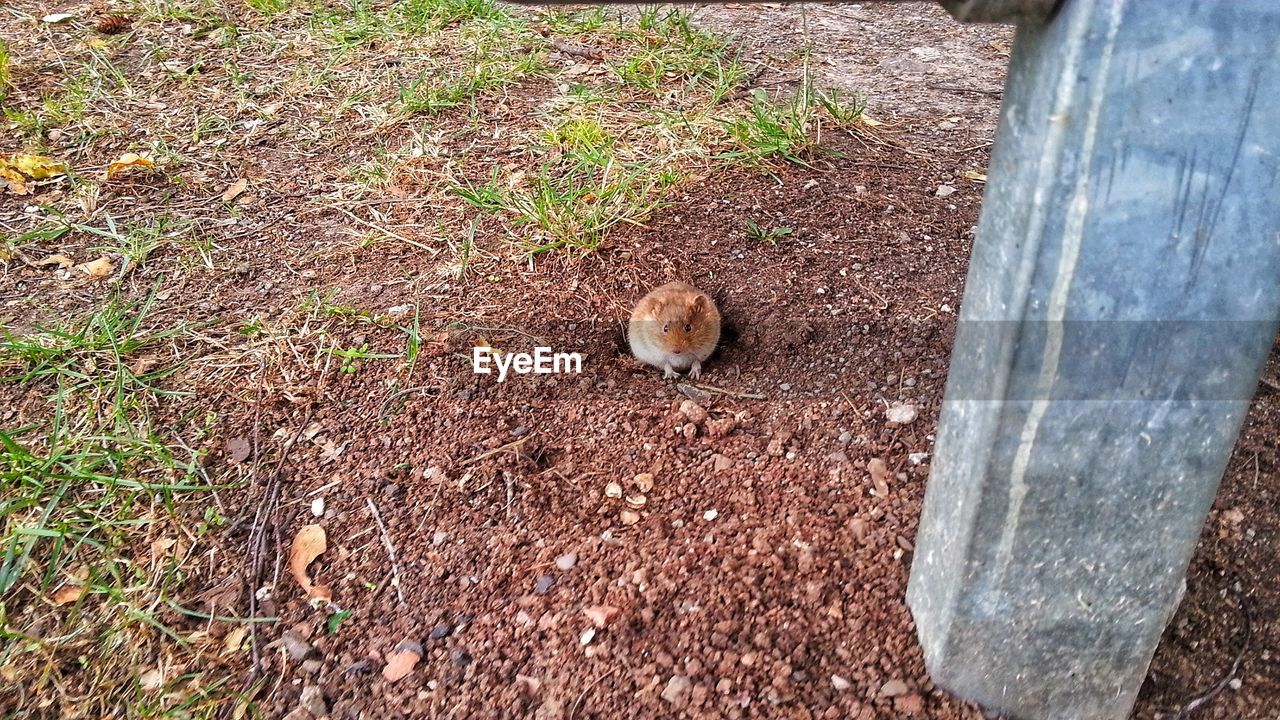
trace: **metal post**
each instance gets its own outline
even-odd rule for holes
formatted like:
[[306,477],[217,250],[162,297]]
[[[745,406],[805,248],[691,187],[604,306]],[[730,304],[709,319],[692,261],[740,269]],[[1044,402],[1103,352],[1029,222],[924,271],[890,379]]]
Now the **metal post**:
[[1013,718],[1127,718],[1163,629],[1183,593],[1186,568],[1277,330],[1280,304],[1280,1],[1065,0],[1050,21],[1019,25],[978,234],[973,252],[908,594],[931,676],[940,686]]

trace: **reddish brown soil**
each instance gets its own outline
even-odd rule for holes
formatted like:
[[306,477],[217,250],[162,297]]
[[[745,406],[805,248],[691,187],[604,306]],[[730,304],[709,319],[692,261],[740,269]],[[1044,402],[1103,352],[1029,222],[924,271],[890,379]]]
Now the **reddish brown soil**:
[[[465,353],[479,336],[512,350],[538,343],[587,354],[582,375],[495,380],[452,354],[433,359],[421,369],[422,384],[384,424],[377,420],[388,398],[387,375],[365,370],[334,388],[335,400],[318,404],[315,417],[334,442],[348,442],[338,462],[325,466],[312,446],[287,467],[291,498],[340,479],[340,486],[326,491],[331,557],[320,563],[339,605],[354,612],[337,636],[324,637],[321,614],[305,608],[292,585],[281,589],[279,609],[290,625],[301,624],[327,659],[318,677],[304,680],[295,664],[285,663],[287,676],[322,686],[338,717],[471,716],[662,716],[670,706],[658,696],[673,675],[688,676],[692,687],[678,700],[696,717],[976,717],[927,681],[903,596],[927,462],[913,467],[906,454],[929,451],[979,191],[970,184],[946,200],[931,194],[955,169],[842,141],[845,157],[769,175],[745,170],[708,180],[679,197],[646,228],[619,235],[598,255],[579,261],[551,259],[513,281],[495,285],[481,277],[432,300],[488,329],[454,330],[449,349]],[[710,418],[694,423],[677,410],[684,395],[621,352],[620,318],[646,288],[676,278],[692,281],[715,296],[732,328],[732,338],[708,366],[707,383],[765,399],[713,395],[701,403]],[[379,661],[404,638],[423,643],[428,655],[413,674],[395,684],[342,670],[366,657]],[[378,261],[321,275],[316,284],[358,297],[386,273]],[[633,476],[648,472],[654,480],[636,525],[622,524],[623,501],[605,497],[606,483],[619,482],[633,495]],[[403,605],[387,582],[387,553],[371,525],[365,499],[375,502],[402,559]],[[872,497],[866,462],[880,456],[898,473],[886,498]],[[619,607],[621,615],[584,646],[580,635],[592,625],[582,608],[602,603]],[[918,403],[922,418],[903,428],[885,423],[885,400]],[[745,237],[747,220],[796,230],[773,245]],[[889,680],[904,681],[910,691],[893,699],[880,692]],[[284,685],[274,701],[289,708],[301,685]],[[575,568],[560,571],[553,561],[566,552],[579,556]],[[457,628],[447,639],[429,640],[430,630],[446,623]],[[538,679],[537,693],[515,681],[517,674]],[[543,575],[556,581],[546,593],[536,591]],[[371,345],[397,340],[368,332]],[[848,680],[848,689],[833,688],[833,674]],[[309,520],[303,505],[289,527]]]
[[[673,676],[689,677],[690,687],[678,701],[690,717],[979,717],[928,682],[903,596],[928,461],[914,467],[906,456],[930,448],[980,189],[954,176],[984,159],[926,160],[844,138],[844,156],[784,170],[775,178],[746,169],[708,180],[673,201],[648,227],[620,234],[594,257],[548,259],[499,282],[474,277],[457,287],[427,276],[428,260],[410,253],[320,269],[314,285],[353,305],[418,303],[463,317],[418,371],[418,390],[396,397],[388,386],[396,372],[371,366],[333,383],[312,407],[323,432],[287,462],[286,536],[310,518],[310,492],[323,487],[331,551],[318,564],[319,577],[353,616],[332,636],[287,578],[268,608],[310,639],[323,661],[306,666],[275,656],[268,663],[287,679],[267,704],[283,715],[307,684],[321,688],[336,717],[661,717],[679,715],[659,696]],[[1240,611],[1225,578],[1237,575],[1255,628],[1239,675],[1244,685],[1215,697],[1198,717],[1264,717],[1276,707],[1276,592],[1267,579],[1276,541],[1274,478],[1276,411],[1273,392],[1264,388],[1231,467],[1218,508],[1242,510],[1244,520],[1215,512],[1191,572],[1187,598],[1158,655],[1135,716],[1160,718],[1224,676],[1240,646]],[[701,403],[710,419],[693,424],[677,410],[685,395],[622,353],[621,318],[644,289],[676,277],[692,281],[715,295],[731,327],[730,340],[708,366],[708,384],[766,399],[714,395]],[[473,374],[462,355],[480,338],[513,351],[540,344],[587,355],[581,376],[497,379]],[[421,643],[427,655],[410,676],[389,684],[376,671],[402,639]],[[605,497],[605,485],[616,481],[631,495],[638,473],[652,473],[653,486],[634,526],[622,524],[623,501]],[[400,556],[403,604],[391,586],[388,556],[365,506],[377,506]],[[877,456],[899,474],[885,499],[873,496],[865,463]],[[343,342],[394,351],[403,336],[356,326]],[[745,220],[797,228],[774,246],[745,237]],[[884,421],[885,401],[916,402],[922,416],[904,428]],[[619,617],[583,645],[592,605],[616,605]],[[391,264],[413,281],[381,290]],[[909,692],[892,699],[880,691],[888,680],[903,680]],[[297,427],[303,409],[263,425]],[[943,181],[961,188],[946,200],[931,193]],[[343,448],[336,462],[323,460],[325,443]],[[554,560],[575,553],[576,567],[561,571]],[[448,625],[449,636],[431,640],[432,630]],[[833,687],[833,674],[850,682],[844,691]]]

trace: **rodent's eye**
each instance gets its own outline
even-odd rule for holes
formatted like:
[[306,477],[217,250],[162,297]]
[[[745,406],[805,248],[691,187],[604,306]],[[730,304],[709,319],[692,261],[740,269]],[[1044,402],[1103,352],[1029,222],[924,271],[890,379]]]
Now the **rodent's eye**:
[[669,330],[669,326],[665,324],[664,325],[662,329],[662,332],[667,333]]
[[689,323],[684,326],[684,331],[687,333],[692,332],[692,327]]

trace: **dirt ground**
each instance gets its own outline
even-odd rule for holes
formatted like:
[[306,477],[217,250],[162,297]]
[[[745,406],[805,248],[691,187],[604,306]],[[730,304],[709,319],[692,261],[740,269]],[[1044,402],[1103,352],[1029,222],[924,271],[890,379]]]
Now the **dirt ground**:
[[[829,84],[869,93],[869,114],[886,125],[875,133],[830,132],[810,166],[740,167],[680,185],[645,225],[615,230],[592,255],[554,254],[457,279],[438,254],[407,244],[375,244],[350,253],[350,212],[304,208],[301,197],[324,190],[326,171],[265,150],[254,173],[275,178],[274,191],[241,204],[239,221],[218,230],[219,272],[177,278],[162,300],[178,317],[282,318],[308,298],[393,318],[393,325],[349,321],[328,327],[332,345],[395,354],[417,308],[425,346],[409,379],[395,366],[373,362],[265,366],[243,359],[172,378],[218,412],[204,468],[211,478],[249,482],[216,493],[226,523],[212,552],[189,569],[179,590],[186,606],[213,616],[249,616],[238,560],[251,553],[256,512],[277,492],[279,555],[303,525],[323,525],[329,547],[309,572],[332,592],[333,606],[314,608],[285,567],[254,594],[263,645],[258,709],[264,717],[807,718],[980,718],[980,711],[930,683],[903,598],[982,185],[965,177],[986,167],[1011,35],[1007,28],[959,26],[930,4],[708,7],[698,21],[733,33],[767,70],[755,80],[762,86],[792,83],[806,42],[816,47],[815,70]],[[1280,431],[1280,360],[1272,359],[1190,568],[1187,594],[1154,659],[1134,717],[1169,718],[1201,697],[1190,717],[1224,720],[1280,716],[1280,590],[1272,570],[1280,540],[1276,439]],[[716,298],[729,331],[702,378],[709,389],[668,382],[627,355],[621,322],[644,290],[675,278],[696,284]],[[582,374],[514,377],[502,383],[469,367],[471,347],[484,343],[513,352],[540,345],[584,354]],[[36,304],[44,314],[88,297],[52,298],[33,270],[17,269],[0,278],[6,325]],[[378,217],[388,227],[429,226],[439,218],[408,186]],[[181,634],[202,632],[219,644],[243,627],[162,608],[157,616]],[[42,389],[4,387],[17,428],[41,411]],[[407,647],[422,655],[409,674],[391,682],[381,673]],[[538,105],[537,91],[511,98],[494,125]],[[920,413],[907,425],[886,421],[890,403],[909,403]],[[235,349],[239,325],[224,322],[205,331]],[[867,467],[876,458],[891,469],[887,487],[875,487]],[[746,233],[747,221],[792,232],[769,240]],[[134,282],[143,289],[172,267],[140,267]],[[138,203],[195,202],[140,188]],[[24,704],[18,717],[54,717],[58,706]],[[219,660],[243,674],[252,658],[241,652]],[[480,221],[476,245],[489,245],[499,229]]]

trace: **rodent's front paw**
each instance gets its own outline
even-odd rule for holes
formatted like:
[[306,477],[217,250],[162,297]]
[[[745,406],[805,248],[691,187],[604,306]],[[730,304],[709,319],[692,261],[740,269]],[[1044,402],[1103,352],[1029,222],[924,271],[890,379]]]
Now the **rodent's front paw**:
[[688,378],[695,380],[699,379],[701,374],[701,363],[696,361],[692,365],[688,374]]
[[677,379],[679,375],[672,367],[668,366],[664,368],[664,379]]

